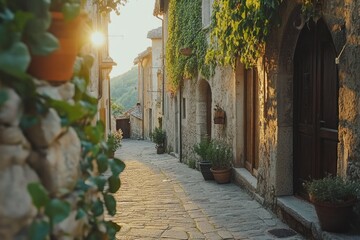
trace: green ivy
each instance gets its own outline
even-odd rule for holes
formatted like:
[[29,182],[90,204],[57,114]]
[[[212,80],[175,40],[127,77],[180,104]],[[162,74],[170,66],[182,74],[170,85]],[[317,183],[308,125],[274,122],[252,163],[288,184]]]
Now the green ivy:
[[[184,0],[180,1],[169,1],[169,15],[168,32],[169,34],[166,49],[166,69],[168,81],[167,90],[171,92],[175,93],[183,79],[191,79],[197,76],[199,72],[207,78],[212,74],[210,65],[205,64],[205,57],[207,49],[206,30],[203,30],[202,25],[201,10],[202,0]],[[180,48],[190,47],[193,53],[189,56],[184,56],[180,54]]]
[[282,0],[218,0],[214,1],[212,19],[210,38],[210,46],[206,56],[206,62],[209,63],[224,65],[229,64],[234,68],[237,59],[240,58],[240,60],[247,68],[255,65],[258,58],[263,54],[265,41],[273,24],[279,24],[278,10]]
[[[31,75],[26,72],[31,60],[30,49],[34,52],[45,55],[50,53],[56,49],[58,40],[46,30],[50,23],[50,0],[33,0],[30,5],[28,1],[0,0],[0,86],[5,86],[14,89],[21,98],[24,106],[24,112],[20,126],[24,130],[34,124],[52,108],[56,110],[64,127],[71,127],[75,129],[81,142],[82,158],[79,169],[82,173],[75,186],[67,195],[76,196],[76,219],[86,219],[86,229],[83,233],[83,239],[115,239],[115,234],[121,229],[115,222],[106,220],[102,217],[106,210],[108,214],[112,216],[116,214],[116,202],[113,195],[122,186],[118,175],[125,169],[125,164],[119,159],[109,157],[109,147],[105,140],[103,123],[98,122],[94,125],[93,120],[97,113],[97,99],[92,97],[87,90],[90,83],[90,70],[93,63],[93,57],[89,55],[79,56],[74,66],[74,74],[72,82],[75,86],[75,95],[72,103],[60,100],[55,100],[37,93],[35,84]],[[71,203],[66,201],[66,198],[61,198],[50,195],[41,183],[30,183],[28,187],[28,191],[37,210],[37,215],[28,228],[28,238],[34,240],[58,239],[54,232],[54,226],[68,217],[71,211]],[[8,98],[6,91],[0,90],[0,108]],[[109,10],[123,1],[114,0],[115,5],[109,5]]]

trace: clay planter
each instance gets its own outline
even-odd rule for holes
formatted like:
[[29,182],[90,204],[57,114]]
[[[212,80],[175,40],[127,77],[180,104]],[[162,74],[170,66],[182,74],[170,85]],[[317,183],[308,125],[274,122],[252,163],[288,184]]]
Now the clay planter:
[[214,180],[214,178],[213,174],[210,169],[212,165],[210,162],[206,161],[201,161],[203,162],[199,162],[199,167],[201,172],[204,179],[204,180],[208,181],[206,180]]
[[352,210],[356,202],[356,199],[354,199],[338,204],[340,203],[335,204],[331,203],[327,203],[313,202],[322,230],[332,232],[344,232],[348,230],[350,226],[350,222],[352,214]]
[[221,110],[216,110],[214,113],[214,124],[225,124],[225,111]]
[[231,173],[232,169],[230,168],[224,169],[220,169],[212,168],[210,169],[213,175],[216,182],[220,184],[229,183],[231,179]]
[[190,56],[192,53],[192,48],[186,47],[187,48],[182,48],[179,50],[182,55],[186,56]]
[[48,31],[53,34],[59,41],[59,48],[50,54],[45,56],[33,55],[31,57],[31,62],[27,72],[38,79],[46,80],[54,84],[59,84],[71,80],[73,73],[74,63],[79,50],[78,43],[78,37],[80,28],[82,21],[82,17],[80,16],[70,21],[65,21],[62,13],[58,12],[52,12],[52,22]]
[[157,154],[164,154],[165,152],[165,147],[163,146],[158,146],[156,147],[157,151]]

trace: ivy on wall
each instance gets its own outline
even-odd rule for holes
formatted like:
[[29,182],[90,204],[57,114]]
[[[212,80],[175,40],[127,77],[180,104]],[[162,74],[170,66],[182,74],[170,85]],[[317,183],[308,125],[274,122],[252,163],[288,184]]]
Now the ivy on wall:
[[[210,77],[210,66],[205,64],[205,57],[207,49],[206,30],[202,30],[202,13],[201,9],[202,5],[202,0],[184,0],[180,1],[169,1],[169,14],[168,33],[169,33],[166,50],[166,69],[168,81],[167,90],[173,93],[175,93],[179,86],[182,79],[191,79],[197,76],[199,72],[206,77]],[[179,49],[190,47],[193,53],[189,56],[182,56]]]
[[279,24],[279,19],[277,13],[282,0],[216,0],[213,5],[212,23],[210,37],[210,46],[206,55],[206,63],[218,63],[222,65],[230,64],[234,68],[237,59],[240,58],[240,60],[247,68],[255,65],[258,58],[263,54],[265,41],[273,24]]

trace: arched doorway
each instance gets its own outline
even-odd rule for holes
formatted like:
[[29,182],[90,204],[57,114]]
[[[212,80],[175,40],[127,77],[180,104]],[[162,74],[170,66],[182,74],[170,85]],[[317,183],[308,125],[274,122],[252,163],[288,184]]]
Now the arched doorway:
[[336,52],[331,35],[324,21],[321,18],[317,23],[311,22],[303,28],[299,36],[294,57],[293,93],[294,99],[294,110],[293,114],[294,120],[294,147],[294,189],[295,193],[304,196],[303,182],[310,179],[315,179],[323,177],[328,174],[336,174],[337,162],[338,122],[338,78],[337,67],[335,63]]
[[212,123],[211,118],[212,98],[212,94],[210,86],[208,82],[208,81],[201,79],[199,82],[197,92],[196,114],[196,119],[197,131],[196,131],[199,138],[198,140],[199,140],[203,137],[207,136],[211,139],[211,131]]

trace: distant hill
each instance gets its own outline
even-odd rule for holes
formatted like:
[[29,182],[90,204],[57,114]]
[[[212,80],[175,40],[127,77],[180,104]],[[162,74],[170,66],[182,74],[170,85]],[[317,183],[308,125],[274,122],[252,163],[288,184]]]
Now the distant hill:
[[118,104],[124,107],[125,111],[136,105],[138,97],[137,83],[138,79],[138,70],[136,65],[132,69],[121,75],[111,78],[110,83],[111,88],[110,89],[111,99],[117,103]]

